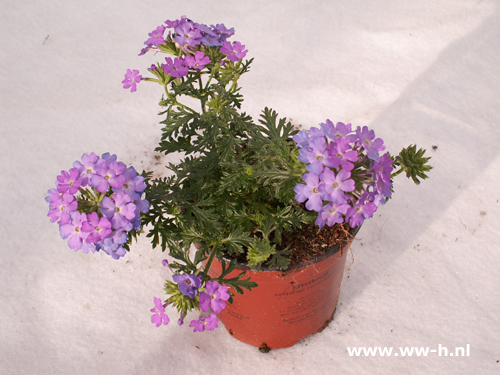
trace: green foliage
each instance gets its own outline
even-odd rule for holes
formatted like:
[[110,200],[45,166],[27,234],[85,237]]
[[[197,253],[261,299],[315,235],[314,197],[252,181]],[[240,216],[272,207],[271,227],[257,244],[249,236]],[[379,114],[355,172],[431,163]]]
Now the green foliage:
[[416,184],[420,184],[419,178],[424,179],[428,178],[426,172],[429,172],[433,167],[427,164],[431,157],[424,157],[425,149],[420,148],[417,152],[416,145],[411,145],[402,150],[399,155],[395,157],[394,164],[396,166],[400,166],[400,169],[392,175],[394,176],[404,171],[407,177],[412,179]]
[[[226,57],[217,49],[208,48],[205,52],[212,62],[199,72],[190,71],[187,77],[174,79],[163,72],[160,65],[152,72],[165,88],[165,94],[160,103],[163,109],[159,114],[164,116],[161,140],[156,150],[167,155],[173,153],[184,156],[177,165],[169,164],[170,177],[152,179],[151,174],[144,174],[147,185],[146,196],[151,205],[150,211],[144,215],[144,223],[149,226],[149,233],[153,246],[159,246],[177,260],[169,265],[179,273],[201,272],[206,276],[215,256],[222,260],[224,256],[247,257],[248,264],[257,267],[264,263],[284,270],[288,265],[287,250],[276,251],[276,244],[281,242],[281,234],[314,220],[294,199],[294,186],[301,181],[305,168],[297,159],[297,151],[291,137],[297,133],[286,119],[280,119],[275,111],[265,107],[258,123],[240,110],[243,99],[239,91],[238,79],[250,69],[251,61],[218,63]],[[233,288],[239,293],[257,286],[242,276],[228,277],[229,273],[237,266],[234,259],[227,266],[223,264],[222,274],[213,279]],[[174,43],[160,46],[161,51],[181,56]],[[184,311],[183,299],[179,295],[174,304]],[[199,105],[199,111],[192,108],[193,98]],[[193,244],[198,244],[194,258],[191,251]]]
[[[144,222],[150,229],[148,234],[154,247],[159,246],[177,260],[170,266],[180,273],[202,272],[206,278],[214,257],[221,259],[225,256],[245,258],[250,266],[258,268],[263,264],[283,270],[288,267],[288,249],[277,250],[276,245],[281,243],[282,233],[314,221],[316,213],[305,210],[295,199],[294,186],[301,182],[307,168],[298,159],[298,151],[292,138],[297,132],[290,122],[268,107],[264,109],[257,123],[240,109],[243,100],[238,83],[239,78],[249,70],[252,60],[220,63],[226,57],[216,48],[204,48],[211,61],[202,71],[191,70],[185,78],[174,78],[164,72],[160,64],[152,72],[156,77],[155,81],[164,86],[165,94],[160,102],[163,128],[160,142],[155,151],[184,156],[177,165],[169,164],[170,177],[153,179],[149,173],[144,175],[148,186],[146,194],[152,208],[144,217]],[[399,168],[392,176],[404,172],[416,182],[427,177],[426,173],[431,169],[422,149],[417,150],[415,146],[408,146],[394,160],[394,167]],[[233,260],[216,280],[234,288],[237,292],[254,287],[246,279],[227,276],[236,264]],[[373,177],[363,174],[370,166],[371,161],[364,157],[357,162],[351,176],[356,182],[356,191],[362,191],[366,182]],[[184,54],[174,43],[168,42],[160,46],[161,51],[177,56]],[[191,250],[193,244],[198,246],[193,258]],[[194,109],[191,104],[196,102],[199,108]]]
[[280,270],[284,270],[288,267],[290,263],[290,259],[286,256],[290,254],[291,250],[292,249],[286,249],[280,250],[276,250],[269,260],[266,263],[267,266],[276,268]]
[[276,253],[275,245],[270,243],[268,240],[262,239],[257,239],[254,243],[250,248],[248,252],[248,264],[251,266],[260,266],[264,262],[272,255]]
[[[231,272],[235,270],[237,266],[237,260],[235,259],[231,260],[228,266],[223,259],[221,259],[222,269],[221,275],[217,278],[212,278],[213,281],[218,281],[227,285],[235,289],[238,294],[243,294],[243,288],[250,290],[258,286],[255,282],[250,281],[250,278],[243,279],[246,273],[247,272],[243,272],[234,277],[230,277],[228,276]],[[229,301],[232,303],[232,300]]]

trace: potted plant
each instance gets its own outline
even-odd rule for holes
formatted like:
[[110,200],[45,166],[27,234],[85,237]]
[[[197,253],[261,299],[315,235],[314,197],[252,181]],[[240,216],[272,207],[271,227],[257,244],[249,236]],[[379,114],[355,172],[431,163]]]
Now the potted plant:
[[[151,77],[143,77],[138,70],[127,70],[122,86],[135,92],[139,83],[145,81],[157,82],[165,89],[160,103],[163,120],[162,137],[156,151],[166,154],[174,153],[183,156],[179,164],[168,164],[169,176],[154,179],[151,172],[138,173],[117,160],[115,155],[84,154],[69,171],[62,171],[47,199],[51,221],[59,223],[61,235],[75,251],[91,252],[102,251],[118,259],[126,254],[133,238],[146,230],[154,246],[168,252],[171,261],[163,260],[173,277],[165,283],[166,299],[154,298],[151,321],[158,326],[171,322],[165,311],[166,305],[172,305],[179,313],[178,325],[189,319],[189,327],[200,333],[218,327],[220,318],[234,337],[263,349],[291,346],[301,338],[322,329],[333,317],[344,269],[346,248],[364,221],[392,196],[392,178],[403,171],[418,184],[431,168],[423,150],[411,145],[395,157],[385,151],[383,141],[369,128],[327,120],[319,126],[301,132],[271,109],[265,108],[257,123],[241,110],[242,97],[238,83],[240,77],[249,71],[253,59],[244,60],[248,51],[239,41],[230,41],[235,29],[219,24],[210,26],[194,22],[184,16],[174,21],[167,21],[151,32],[140,55],[153,51],[168,55],[147,70]],[[292,337],[284,337],[284,331],[292,331]],[[200,313],[193,318],[191,311]]]

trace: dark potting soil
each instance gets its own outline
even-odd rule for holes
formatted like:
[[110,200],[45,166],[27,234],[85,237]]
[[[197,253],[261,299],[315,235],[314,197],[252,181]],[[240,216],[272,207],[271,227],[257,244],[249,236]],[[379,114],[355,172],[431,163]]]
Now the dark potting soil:
[[[348,238],[353,237],[348,233],[351,229],[348,223],[344,223],[331,226],[325,226],[321,229],[317,226],[313,224],[309,224],[303,225],[300,229],[296,229],[290,232],[283,233],[282,238],[282,242],[276,246],[276,250],[282,250],[288,247],[291,251],[286,257],[290,259],[289,268],[293,268],[301,263],[312,262],[314,258],[324,255],[327,250],[341,242],[346,242]],[[246,253],[234,257],[228,256],[230,258],[236,258],[242,262],[246,262]]]
[[282,244],[275,246],[279,250],[284,249],[290,245],[291,253],[287,256],[291,261],[290,268],[300,263],[306,263],[314,258],[325,254],[327,250],[334,246],[340,242],[344,242],[351,236],[349,232],[351,228],[347,222],[340,224],[336,224],[330,227],[326,225],[321,229],[317,226],[313,224],[303,225],[302,228],[289,232],[283,233]]

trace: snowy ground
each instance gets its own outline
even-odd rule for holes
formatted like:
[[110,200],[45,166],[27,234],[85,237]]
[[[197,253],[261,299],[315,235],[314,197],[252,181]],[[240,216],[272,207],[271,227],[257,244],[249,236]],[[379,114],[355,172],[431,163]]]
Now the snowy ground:
[[[0,296],[0,375],[37,374],[490,374],[500,373],[500,321],[498,227],[500,216],[500,147],[500,3],[493,1],[360,1],[198,1],[116,0],[60,1],[5,0],[0,14],[0,137],[1,203]],[[403,179],[397,181],[395,198],[364,225],[353,247],[354,257],[343,286],[335,319],[322,333],[309,337],[291,348],[263,353],[230,337],[224,329],[202,334],[174,326],[157,328],[149,322],[153,296],[161,296],[166,270],[160,266],[163,255],[143,238],[123,260],[115,261],[104,254],[86,255],[70,250],[46,215],[45,192],[54,185],[55,177],[85,152],[114,153],[137,169],[162,169],[152,150],[160,135],[157,101],[162,93],[159,86],[142,82],[134,95],[120,88],[126,68],[146,69],[155,56],[136,56],[149,32],[164,21],[183,15],[202,23],[223,23],[236,29],[234,40],[242,41],[255,59],[251,72],[242,80],[245,110],[255,117],[267,105],[306,129],[328,119],[373,127],[393,153],[413,142],[426,149],[433,156],[431,178],[418,187]],[[470,347],[470,356],[454,357],[431,353],[427,356],[350,356],[347,347],[428,347],[435,351],[440,347]]]

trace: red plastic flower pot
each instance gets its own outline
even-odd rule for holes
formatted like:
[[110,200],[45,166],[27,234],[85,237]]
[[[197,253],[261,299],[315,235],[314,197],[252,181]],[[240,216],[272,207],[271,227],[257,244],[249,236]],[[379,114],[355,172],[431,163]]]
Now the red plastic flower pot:
[[[347,243],[339,244],[331,248],[322,256],[285,272],[261,268],[260,272],[254,271],[244,264],[227,276],[234,277],[243,271],[247,271],[245,277],[249,277],[260,286],[249,291],[245,290],[244,294],[235,294],[233,298],[233,304],[227,304],[225,309],[218,316],[230,334],[237,339],[245,343],[264,349],[274,349],[290,347],[303,338],[323,330],[333,318],[341,288],[348,249]],[[210,275],[215,277],[221,273],[221,264],[215,259],[210,271]],[[353,237],[359,231],[359,227],[350,231]]]

